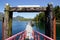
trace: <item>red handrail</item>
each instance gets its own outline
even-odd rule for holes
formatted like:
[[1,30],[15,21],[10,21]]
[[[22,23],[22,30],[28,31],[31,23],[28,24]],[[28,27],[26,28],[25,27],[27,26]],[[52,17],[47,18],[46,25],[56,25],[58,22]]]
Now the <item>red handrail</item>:
[[43,38],[44,36],[44,40],[48,39],[49,40],[53,40],[53,39],[37,31],[35,31],[40,37],[40,34]]
[[23,32],[20,32],[4,40],[13,40],[18,36],[25,32],[26,31],[21,31]]
[[[32,33],[34,38],[34,40],[40,40],[40,34],[44,39],[45,40],[47,39],[48,40],[53,40],[53,39],[37,31],[33,31]],[[22,32],[16,34],[4,40],[15,40],[17,36],[20,36],[18,40],[24,40],[24,39],[26,35],[26,33],[25,32],[27,31],[22,31]],[[37,36],[34,34],[37,33]],[[38,39],[37,37],[38,35]]]

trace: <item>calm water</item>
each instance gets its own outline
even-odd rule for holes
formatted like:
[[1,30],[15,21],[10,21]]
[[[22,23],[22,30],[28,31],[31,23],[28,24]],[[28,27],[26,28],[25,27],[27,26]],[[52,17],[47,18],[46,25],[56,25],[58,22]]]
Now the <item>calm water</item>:
[[[29,22],[25,21],[20,22],[18,21],[13,21],[12,26],[12,35],[13,35],[24,30],[25,30],[26,24]],[[60,40],[60,29],[59,31],[60,27],[59,28],[60,25],[58,25],[57,26],[57,40]],[[2,22],[0,20],[0,40],[1,40],[2,36]],[[35,25],[33,28],[33,29],[42,33],[44,33],[44,30],[38,28],[37,29]]]
[[57,24],[57,32],[56,30],[57,34],[57,40],[60,40],[60,24]]

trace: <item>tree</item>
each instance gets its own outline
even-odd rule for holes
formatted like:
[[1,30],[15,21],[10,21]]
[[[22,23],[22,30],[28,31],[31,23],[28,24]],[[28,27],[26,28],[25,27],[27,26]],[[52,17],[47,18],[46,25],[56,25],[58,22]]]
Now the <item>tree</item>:
[[56,15],[56,20],[60,20],[60,7],[58,6],[57,5],[54,9],[55,17]]

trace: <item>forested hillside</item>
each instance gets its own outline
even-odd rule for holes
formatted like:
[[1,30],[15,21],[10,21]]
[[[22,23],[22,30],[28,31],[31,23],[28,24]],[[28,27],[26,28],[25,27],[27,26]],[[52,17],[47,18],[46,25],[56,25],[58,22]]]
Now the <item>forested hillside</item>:
[[[60,6],[56,6],[53,8],[54,12],[55,16],[56,16],[56,20],[59,21],[60,21]],[[44,13],[40,13],[37,15],[36,16],[33,20],[37,21],[38,20],[43,22],[44,20],[45,22],[45,13],[43,12]]]

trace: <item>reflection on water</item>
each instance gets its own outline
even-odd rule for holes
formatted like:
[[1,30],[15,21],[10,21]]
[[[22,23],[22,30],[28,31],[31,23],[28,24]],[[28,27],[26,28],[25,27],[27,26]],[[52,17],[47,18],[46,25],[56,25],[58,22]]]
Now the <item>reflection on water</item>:
[[60,24],[57,24],[56,30],[58,31],[56,31],[57,35],[57,40],[60,40]]
[[19,22],[21,21],[13,21],[12,24],[12,34],[15,34],[24,30],[25,30],[25,29],[27,22],[28,21],[24,22],[26,21]]

